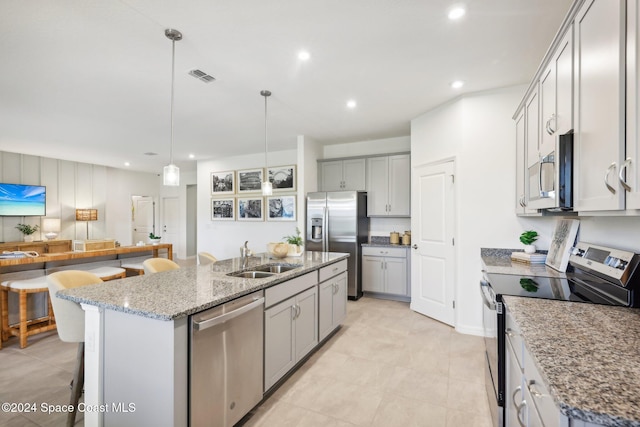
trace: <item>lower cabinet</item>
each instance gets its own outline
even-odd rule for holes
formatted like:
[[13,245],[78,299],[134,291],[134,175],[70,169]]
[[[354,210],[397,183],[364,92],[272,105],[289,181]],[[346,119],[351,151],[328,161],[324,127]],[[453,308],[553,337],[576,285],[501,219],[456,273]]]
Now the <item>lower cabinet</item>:
[[347,272],[342,273],[318,285],[319,295],[319,340],[323,340],[327,336],[343,322],[346,316],[347,300]]
[[300,360],[318,344],[318,286],[314,286],[265,310],[265,377],[264,386],[265,392],[270,388],[292,368]]
[[362,247],[362,285],[363,291],[394,295],[406,297],[410,296],[409,275],[408,249],[404,248],[372,247]]

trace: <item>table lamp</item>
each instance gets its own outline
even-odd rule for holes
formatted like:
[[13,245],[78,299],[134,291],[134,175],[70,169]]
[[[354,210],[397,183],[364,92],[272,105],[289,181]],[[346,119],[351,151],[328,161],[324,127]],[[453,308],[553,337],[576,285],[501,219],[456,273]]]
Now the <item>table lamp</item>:
[[98,213],[97,209],[76,209],[76,221],[86,221],[87,232],[86,235],[87,235],[86,239],[89,240],[89,221],[98,221]]
[[44,218],[42,221],[42,229],[45,233],[44,235],[47,240],[54,240],[58,235],[60,231],[61,227],[61,220],[58,218]]

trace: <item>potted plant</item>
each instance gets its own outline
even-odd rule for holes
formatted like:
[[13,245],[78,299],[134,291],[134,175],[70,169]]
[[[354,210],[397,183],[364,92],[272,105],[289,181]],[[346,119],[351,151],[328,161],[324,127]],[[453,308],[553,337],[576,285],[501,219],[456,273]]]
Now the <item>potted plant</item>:
[[39,225],[31,225],[19,223],[15,228],[19,230],[24,236],[24,241],[27,242],[32,242],[34,239],[33,234],[39,229]]
[[161,237],[161,236],[156,235],[152,232],[150,232],[149,235],[149,243],[154,244],[156,245],[160,243]]
[[285,241],[289,244],[290,248],[289,254],[294,255],[302,253],[304,243],[301,237],[301,233],[298,227],[296,227],[296,234],[287,236],[284,237]]
[[530,254],[536,252],[536,248],[534,244],[538,237],[538,232],[531,230],[529,230],[522,233],[519,238],[521,242],[525,245],[524,252]]

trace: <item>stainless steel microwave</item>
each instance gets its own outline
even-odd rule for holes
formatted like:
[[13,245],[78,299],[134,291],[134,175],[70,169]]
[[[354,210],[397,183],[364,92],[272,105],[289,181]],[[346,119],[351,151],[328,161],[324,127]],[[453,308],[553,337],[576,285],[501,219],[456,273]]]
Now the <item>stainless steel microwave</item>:
[[555,151],[542,158],[528,169],[528,206],[537,209],[546,209],[552,211],[567,211],[572,209],[573,145],[573,129],[565,134],[560,136]]

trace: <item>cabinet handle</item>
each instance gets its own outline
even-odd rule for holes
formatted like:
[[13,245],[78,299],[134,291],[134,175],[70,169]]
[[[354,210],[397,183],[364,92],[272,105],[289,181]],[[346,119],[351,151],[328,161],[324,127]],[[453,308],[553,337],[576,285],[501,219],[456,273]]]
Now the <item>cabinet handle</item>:
[[535,389],[535,381],[531,380],[527,387],[531,395],[536,398],[541,398],[545,396],[544,394]]
[[381,269],[384,269],[384,262],[381,261]]
[[631,158],[627,158],[621,166],[619,173],[619,180],[624,189],[628,192],[631,192],[631,188],[628,184],[623,177],[624,173],[625,173],[628,166],[632,163],[632,159]]
[[517,393],[521,391],[521,386],[518,386],[514,391],[512,394],[512,400],[514,407],[518,408],[518,402],[517,404],[516,397]]
[[607,169],[607,170],[604,176],[604,181],[607,188],[611,193],[615,195],[616,193],[616,189],[611,186],[608,182],[608,178],[612,170],[614,170],[616,166],[616,162],[613,162]]
[[520,405],[517,406],[517,413],[518,423],[519,423],[521,427],[527,427],[526,425],[521,418],[522,410],[523,408],[524,410],[527,406],[527,405],[526,401],[523,400]]
[[554,129],[551,127],[551,123],[552,119],[555,123],[556,120],[556,116],[555,113],[551,115],[551,117],[547,120],[546,125],[546,130],[549,135],[553,135],[555,133],[556,129]]
[[508,328],[505,330],[505,334],[510,337],[512,337],[516,335],[514,334],[512,329]]

